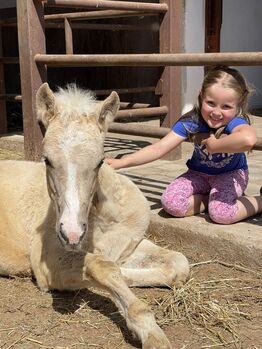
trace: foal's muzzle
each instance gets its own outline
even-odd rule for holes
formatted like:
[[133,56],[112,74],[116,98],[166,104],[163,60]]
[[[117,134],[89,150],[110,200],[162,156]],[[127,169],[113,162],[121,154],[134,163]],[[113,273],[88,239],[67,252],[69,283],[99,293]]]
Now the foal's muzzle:
[[84,223],[80,224],[80,229],[77,230],[79,231],[72,231],[66,232],[64,228],[64,224],[60,222],[59,237],[61,242],[66,249],[71,250],[78,251],[76,250],[81,250],[81,245],[84,237],[86,233],[86,224]]

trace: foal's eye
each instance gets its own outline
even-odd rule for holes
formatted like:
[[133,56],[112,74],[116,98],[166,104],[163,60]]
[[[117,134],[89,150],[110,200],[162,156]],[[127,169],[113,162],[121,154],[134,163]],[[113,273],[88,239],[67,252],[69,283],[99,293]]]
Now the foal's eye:
[[104,157],[103,159],[100,160],[102,161],[100,161],[95,169],[96,170],[98,170],[102,165],[104,161]]

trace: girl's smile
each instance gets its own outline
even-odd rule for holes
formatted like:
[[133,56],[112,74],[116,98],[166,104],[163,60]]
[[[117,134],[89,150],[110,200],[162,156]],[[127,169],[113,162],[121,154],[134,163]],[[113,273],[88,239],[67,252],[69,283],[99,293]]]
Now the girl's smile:
[[217,83],[207,89],[204,96],[203,96],[201,108],[201,113],[203,118],[210,128],[219,128],[226,125],[237,115],[238,111],[239,96],[234,89],[228,88],[223,87],[221,84]]

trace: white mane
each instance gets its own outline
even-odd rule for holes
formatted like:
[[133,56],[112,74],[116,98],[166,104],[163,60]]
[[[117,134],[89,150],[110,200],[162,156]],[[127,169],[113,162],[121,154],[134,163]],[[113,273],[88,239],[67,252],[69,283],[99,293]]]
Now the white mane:
[[56,105],[59,114],[63,117],[73,116],[73,115],[77,116],[84,115],[93,114],[97,106],[98,102],[93,92],[87,90],[83,90],[79,88],[74,84],[69,84],[64,88],[59,88],[58,92],[55,93]]

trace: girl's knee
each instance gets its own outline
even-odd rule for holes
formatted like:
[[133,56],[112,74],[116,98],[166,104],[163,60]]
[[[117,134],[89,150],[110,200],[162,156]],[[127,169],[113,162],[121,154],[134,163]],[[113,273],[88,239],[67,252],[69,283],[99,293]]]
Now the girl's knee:
[[178,217],[185,217],[189,206],[189,198],[192,194],[193,188],[192,190],[192,185],[191,180],[187,179],[186,174],[179,177],[169,184],[161,197],[161,201],[163,209],[168,213],[173,216]]
[[209,206],[208,210],[210,219],[214,222],[220,224],[232,224],[236,222],[236,217],[238,209],[238,208],[237,204],[230,204],[218,202],[213,202],[209,204]]
[[168,213],[173,216],[176,217],[185,217],[188,208],[188,204],[186,199],[185,198],[182,200],[177,197],[174,195],[171,196],[166,193],[166,192],[162,195],[161,200],[162,208]]

